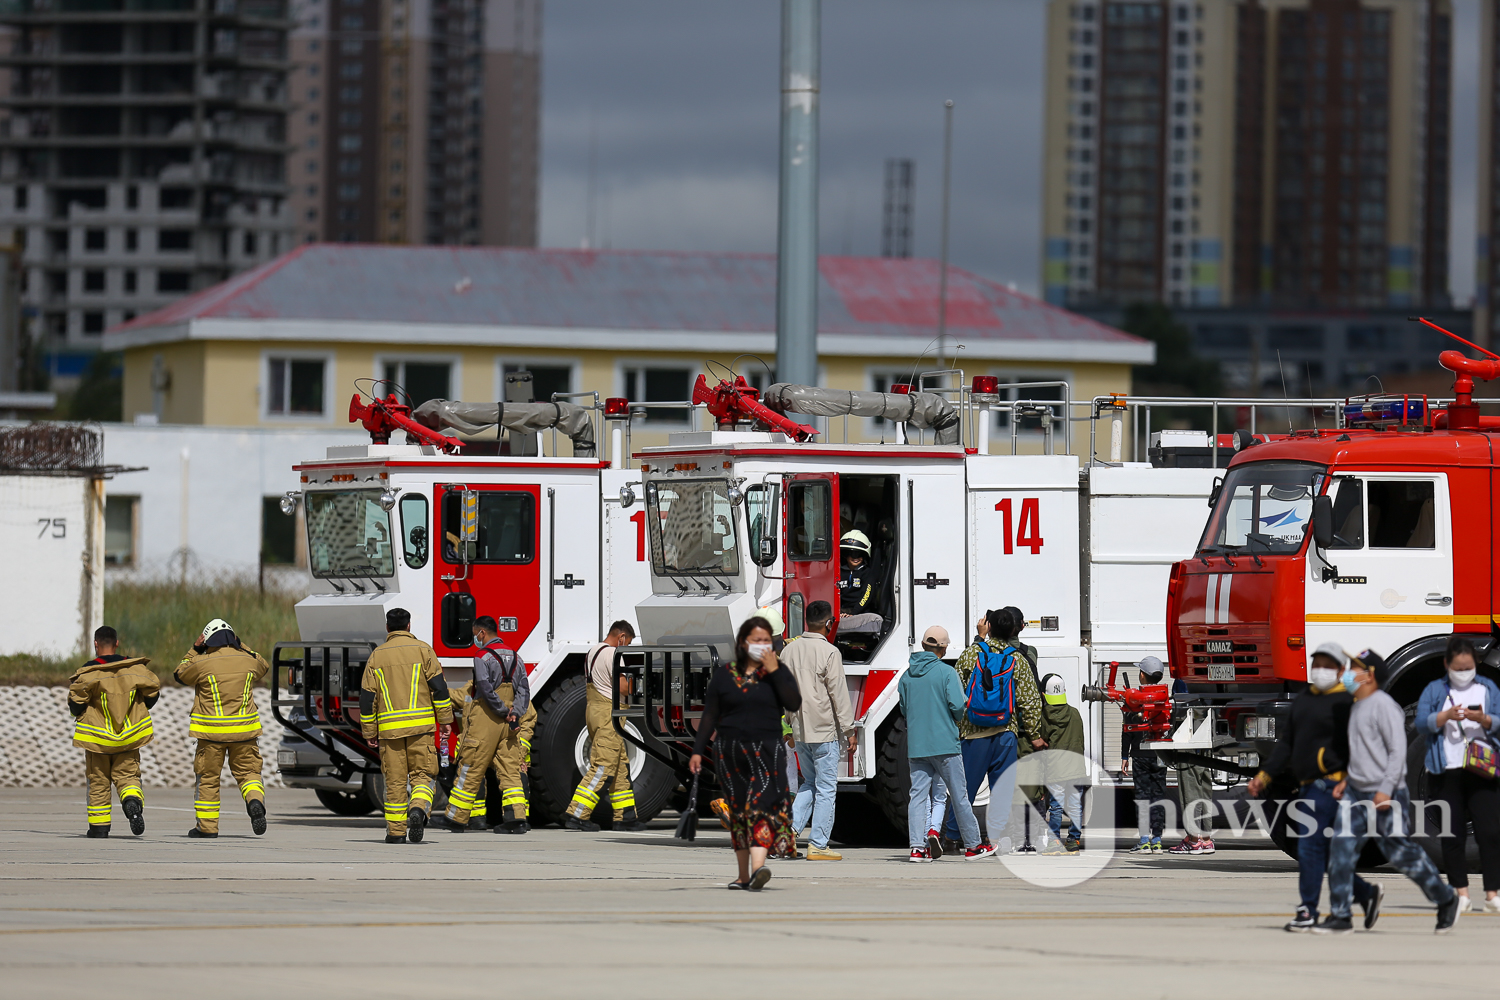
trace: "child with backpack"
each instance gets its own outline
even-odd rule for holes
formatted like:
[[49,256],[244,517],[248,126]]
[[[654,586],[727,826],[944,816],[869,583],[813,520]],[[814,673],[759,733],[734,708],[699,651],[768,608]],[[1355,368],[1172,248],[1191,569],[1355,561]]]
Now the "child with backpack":
[[[997,843],[998,853],[1008,853],[1011,846],[1003,836],[1014,792],[1019,739],[1025,738],[1033,749],[1043,749],[1047,745],[1042,736],[1042,702],[1030,663],[1016,646],[1002,638],[1019,632],[1008,609],[995,609],[975,624],[979,640],[960,655],[956,668],[966,696],[966,710],[959,723],[968,801],[971,805],[983,781],[992,785],[986,825]],[[955,841],[959,832],[951,808],[943,832],[948,841]],[[950,802],[957,802],[957,789],[949,785]]]

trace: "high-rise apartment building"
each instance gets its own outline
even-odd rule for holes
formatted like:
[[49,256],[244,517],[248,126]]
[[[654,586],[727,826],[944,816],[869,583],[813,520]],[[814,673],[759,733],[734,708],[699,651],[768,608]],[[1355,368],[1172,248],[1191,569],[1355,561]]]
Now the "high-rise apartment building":
[[297,26],[290,41],[293,58],[290,178],[292,208],[301,241],[530,245],[536,244],[541,0],[295,0]]
[[1448,192],[1451,91],[1451,8],[1446,0],[1053,0],[1049,4],[1044,213],[1044,284],[1048,301],[1095,309],[1149,300],[1183,305],[1299,308],[1371,308],[1445,304],[1447,297]]
[[0,7],[0,240],[18,247],[22,264],[22,302],[36,336],[48,352],[81,355],[96,349],[104,329],[270,258],[293,245],[284,184],[287,14],[284,0],[11,0]]

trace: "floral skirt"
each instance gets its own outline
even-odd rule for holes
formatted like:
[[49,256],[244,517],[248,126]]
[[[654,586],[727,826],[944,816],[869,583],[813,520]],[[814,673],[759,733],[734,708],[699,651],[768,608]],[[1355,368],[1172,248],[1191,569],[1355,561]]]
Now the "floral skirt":
[[793,848],[794,837],[789,818],[790,793],[787,783],[788,748],[783,740],[776,738],[758,741],[717,740],[718,774],[727,801],[729,826],[734,850],[760,847],[778,853]]

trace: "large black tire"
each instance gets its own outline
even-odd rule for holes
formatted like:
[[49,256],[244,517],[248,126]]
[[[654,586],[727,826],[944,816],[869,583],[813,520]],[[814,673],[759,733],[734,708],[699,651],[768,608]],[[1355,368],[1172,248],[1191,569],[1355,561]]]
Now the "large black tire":
[[906,750],[907,744],[907,725],[904,716],[898,712],[882,736],[877,733],[876,764],[874,773],[867,783],[868,794],[892,829],[876,833],[884,839],[899,837],[903,843],[907,835],[907,810],[910,797],[910,773]]
[[[561,822],[574,791],[582,776],[577,759],[577,748],[580,734],[586,732],[585,709],[587,681],[582,675],[574,675],[564,679],[537,704],[538,720],[532,744],[531,789],[530,807],[535,825]],[[632,782],[638,818],[651,820],[665,807],[679,782],[673,772],[654,758],[647,757],[641,771]],[[605,795],[592,818],[603,826],[611,825],[613,812]]]
[[349,792],[333,789],[318,789],[314,791],[319,802],[338,816],[355,817],[364,816],[376,811],[377,806],[369,797],[363,789],[355,792]]

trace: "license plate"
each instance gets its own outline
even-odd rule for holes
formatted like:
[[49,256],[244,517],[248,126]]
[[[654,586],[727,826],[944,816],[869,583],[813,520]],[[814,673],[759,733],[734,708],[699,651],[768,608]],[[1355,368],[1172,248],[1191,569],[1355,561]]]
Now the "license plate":
[[297,762],[297,756],[296,751],[278,751],[277,756],[277,760],[278,766],[295,766]]
[[1233,681],[1236,679],[1235,668],[1233,664],[1210,664],[1208,667],[1208,681]]
[[1206,645],[1206,651],[1211,654],[1220,653],[1231,653],[1233,650],[1233,645],[1231,641],[1209,641]]

